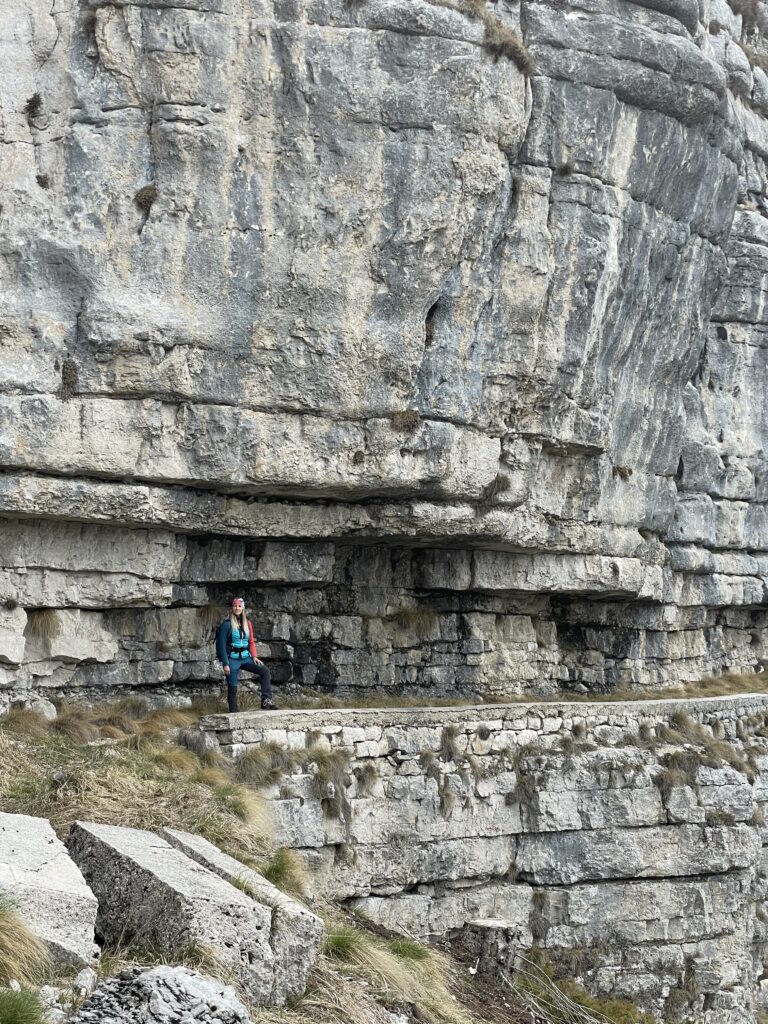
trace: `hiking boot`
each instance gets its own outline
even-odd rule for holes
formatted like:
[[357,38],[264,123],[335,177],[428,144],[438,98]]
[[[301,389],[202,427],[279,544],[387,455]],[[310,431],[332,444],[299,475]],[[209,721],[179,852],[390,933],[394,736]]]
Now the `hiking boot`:
[[279,709],[272,700],[271,698],[262,698],[261,703],[261,710],[275,711]]

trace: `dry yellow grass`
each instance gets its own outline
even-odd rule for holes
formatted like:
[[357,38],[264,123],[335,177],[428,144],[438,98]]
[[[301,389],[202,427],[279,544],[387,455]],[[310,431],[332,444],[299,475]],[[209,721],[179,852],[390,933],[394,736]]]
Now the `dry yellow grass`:
[[[76,730],[56,731],[55,724],[41,732],[37,720],[30,731],[28,714],[0,719],[0,761],[5,768],[0,779],[0,809],[14,813],[25,813],[49,818],[59,835],[65,836],[72,822],[79,819],[153,830],[168,826],[199,833],[236,855],[264,858],[270,855],[271,820],[266,806],[254,791],[236,781],[230,771],[209,767],[194,753],[168,742],[154,731],[158,721],[150,716],[150,735],[137,732],[116,741],[102,738],[114,729],[112,714],[102,713],[105,724],[99,728],[86,718],[84,722],[96,729],[99,740],[72,738]],[[65,717],[75,722],[74,710]]]
[[[327,934],[325,952],[314,971],[311,989],[296,1008],[316,1020],[329,1021],[347,1021],[351,1024],[380,1020],[381,1005],[388,1008],[413,1007],[413,1017],[428,1024],[471,1024],[472,1018],[453,993],[451,979],[457,968],[447,956],[411,940],[387,939],[366,930],[363,921],[355,923],[332,915],[326,919]],[[347,984],[339,985],[340,974]]]
[[43,984],[52,974],[52,965],[47,946],[31,931],[18,914],[11,896],[0,891],[0,986],[7,986],[12,979],[23,985]]

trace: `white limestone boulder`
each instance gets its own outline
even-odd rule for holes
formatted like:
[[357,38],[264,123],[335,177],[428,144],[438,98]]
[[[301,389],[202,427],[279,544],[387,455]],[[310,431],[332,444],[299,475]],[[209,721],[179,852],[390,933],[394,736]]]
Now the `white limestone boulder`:
[[272,911],[173,847],[166,840],[146,831],[77,821],[69,837],[69,850],[99,898],[98,933],[107,941],[150,948],[167,957],[180,957],[195,948],[208,952],[236,979],[249,1001],[256,1005],[268,1005],[274,985],[274,958],[270,943]]
[[304,994],[309,973],[319,952],[324,933],[323,921],[299,902],[280,890],[261,875],[223,852],[216,846],[200,836],[171,829],[164,829],[162,835],[173,846],[200,864],[230,882],[237,880],[257,903],[269,909],[271,916],[270,941],[274,958],[274,981],[270,1001],[270,1005],[282,1005]]
[[46,942],[56,964],[66,967],[83,967],[91,962],[95,954],[94,931],[97,915],[97,901],[78,868],[46,819],[21,815],[0,813],[0,891],[8,894],[14,902],[20,916],[35,934]]

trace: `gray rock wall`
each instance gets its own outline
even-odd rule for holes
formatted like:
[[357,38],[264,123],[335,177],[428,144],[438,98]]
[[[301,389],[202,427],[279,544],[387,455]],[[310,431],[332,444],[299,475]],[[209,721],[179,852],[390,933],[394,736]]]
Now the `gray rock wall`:
[[[188,690],[210,679],[211,648],[197,610],[241,588],[253,602],[276,677],[338,688],[402,685],[498,693],[668,683],[730,668],[757,668],[766,658],[765,589],[768,576],[765,259],[768,82],[760,0],[754,27],[722,0],[497,0],[488,8],[523,39],[536,63],[532,76],[488,50],[481,21],[433,0],[272,0],[73,4],[11,0],[0,28],[0,254],[0,516],[0,682],[3,704],[34,688],[103,693],[119,687]],[[417,638],[390,628],[400,612],[423,602],[436,616]],[[59,635],[38,637],[31,611],[54,610]]]
[[765,913],[768,781],[768,697],[737,697],[689,701],[499,705],[494,707],[265,713],[210,717],[201,724],[236,759],[278,748],[282,764],[294,764],[265,791],[274,812],[277,842],[303,852],[317,894],[350,903],[381,924],[410,935],[456,937],[479,930],[502,932],[514,950],[525,951],[536,945],[595,993],[628,997],[662,1020],[746,1024],[768,1005],[765,977],[768,947]]

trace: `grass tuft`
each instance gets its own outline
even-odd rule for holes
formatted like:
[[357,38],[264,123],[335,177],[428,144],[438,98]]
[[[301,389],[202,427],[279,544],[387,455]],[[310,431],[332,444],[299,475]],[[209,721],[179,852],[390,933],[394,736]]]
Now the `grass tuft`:
[[38,739],[49,734],[50,724],[44,716],[30,708],[26,708],[21,704],[13,704],[4,716],[0,717],[0,728],[14,735],[31,739]]
[[394,954],[402,959],[417,961],[423,961],[429,958],[429,950],[423,945],[409,938],[396,938],[389,941],[389,948]]
[[457,763],[463,762],[463,753],[459,741],[459,730],[457,726],[453,725],[448,725],[442,729],[440,744],[440,756],[445,761],[451,761]]
[[401,630],[413,633],[421,639],[427,639],[433,636],[439,625],[439,619],[437,614],[433,609],[424,607],[403,607],[388,616],[388,620],[397,626]]
[[46,1017],[46,1011],[39,997],[36,992],[25,990],[18,992],[8,989],[0,989],[0,1023],[5,1024],[44,1024]]
[[152,184],[148,184],[139,189],[134,196],[134,202],[139,209],[143,210],[147,215],[158,196],[156,185]]
[[367,760],[354,769],[354,774],[357,781],[359,794],[363,796],[371,796],[379,777],[378,769],[375,763],[371,760]]
[[27,612],[27,622],[24,631],[25,637],[44,639],[52,639],[58,636],[60,632],[60,626],[58,617],[53,609],[34,609]]
[[248,750],[237,763],[235,774],[239,781],[258,788],[268,787],[277,784],[283,777],[301,764],[301,752],[294,752],[274,743],[268,743]]
[[[11,896],[0,891],[0,985],[5,986],[13,979],[23,985],[41,984],[51,975],[52,965],[48,949],[45,943],[35,935],[22,919]],[[0,1011],[0,1021],[6,1021]]]
[[305,867],[300,855],[295,850],[284,848],[277,850],[270,860],[264,866],[260,873],[275,886],[293,895],[302,895],[307,891],[308,883]]
[[224,614],[221,608],[215,603],[210,602],[198,609],[197,616],[200,625],[203,638],[208,638],[223,620]]
[[35,92],[26,102],[23,109],[28,122],[30,122],[39,115],[42,109],[42,98],[39,92]]
[[[409,939],[387,939],[365,930],[363,920],[358,927],[336,921],[327,923],[325,950],[330,966],[339,961],[344,965],[343,975],[348,976],[355,986],[358,1004],[349,1017],[332,1015],[321,1019],[355,1022],[361,1019],[359,1001],[366,998],[366,992],[388,1007],[409,1006],[409,1018],[428,1024],[470,1024],[471,1019],[454,997],[449,983],[450,961],[442,955]],[[339,986],[338,967],[333,973],[333,985]],[[307,1008],[313,1000],[306,1000]]]

